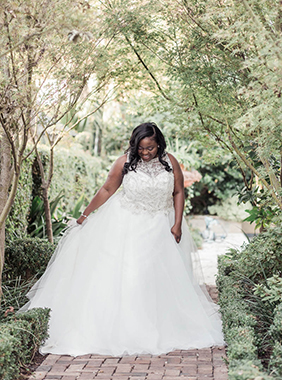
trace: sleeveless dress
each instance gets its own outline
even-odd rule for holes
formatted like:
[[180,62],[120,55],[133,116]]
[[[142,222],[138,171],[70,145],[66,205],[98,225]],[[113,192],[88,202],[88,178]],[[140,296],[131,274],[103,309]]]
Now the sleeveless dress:
[[[124,176],[122,189],[114,195],[82,224],[72,227],[61,240],[44,274],[27,295],[31,299],[20,311],[38,307],[51,307],[51,316],[49,324],[49,338],[41,348],[41,353],[66,354],[75,356],[86,354],[102,354],[115,356],[148,353],[157,355],[177,349],[201,348],[224,344],[220,318],[213,303],[205,295],[193,274],[195,261],[193,257],[195,249],[186,224],[183,219],[181,243],[177,244],[170,230],[174,222],[173,196],[174,182],[173,172],[166,171],[163,165],[156,158],[148,162],[141,161],[135,171],[130,171]],[[167,154],[166,161],[171,165]]]

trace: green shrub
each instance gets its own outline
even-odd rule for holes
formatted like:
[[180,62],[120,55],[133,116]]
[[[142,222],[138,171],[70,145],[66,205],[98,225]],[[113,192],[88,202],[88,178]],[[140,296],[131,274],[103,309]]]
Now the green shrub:
[[275,308],[273,322],[269,330],[269,334],[274,344],[273,350],[270,361],[270,366],[271,370],[275,373],[278,373],[282,378],[282,348],[281,344],[282,340],[282,302]]
[[28,364],[41,344],[44,342],[48,335],[47,332],[50,309],[33,309],[28,312],[16,315],[16,317],[8,322],[0,324],[0,379],[7,380],[13,380],[18,377],[20,370],[20,366]]
[[277,275],[281,276],[282,272],[282,226],[275,226],[253,238],[252,241],[241,250],[237,249],[230,249],[226,255],[229,265],[223,264],[225,268],[224,270],[229,271],[229,274],[234,276],[238,279],[246,278],[250,280],[255,284],[266,283],[267,278]]
[[[33,237],[38,237],[42,239],[48,239],[45,218],[45,211],[44,202],[39,196],[35,196],[32,202],[28,219],[29,223],[27,230],[28,234]],[[67,227],[67,223],[69,219],[67,216],[58,205],[62,197],[64,196],[59,194],[56,198],[49,203],[50,209],[51,222],[54,241],[58,241]]]
[[282,377],[282,347],[281,342],[275,342],[269,364],[270,369],[273,374],[281,379]]
[[19,238],[12,241],[8,244],[5,250],[5,257],[4,272],[3,274],[4,280],[14,279],[20,277],[23,279],[29,279],[34,277],[39,278],[43,274],[48,263],[54,251],[55,246],[47,241],[39,238],[34,238],[27,237],[23,238]]
[[[103,184],[107,177],[109,161],[104,160],[100,157],[94,157],[80,149],[74,146],[72,149],[67,149],[63,147],[57,147],[54,156],[54,172],[49,193],[50,199],[54,199],[61,193],[67,195],[61,200],[60,205],[67,214],[72,213],[74,205],[83,193],[85,196],[85,201],[86,205],[90,201],[97,190]],[[33,180],[34,186],[32,198],[37,195],[41,196],[41,188],[40,190],[41,180],[36,164],[33,167]],[[48,148],[42,144],[40,144],[39,150],[45,168],[48,168],[49,156]]]
[[15,312],[19,310],[27,301],[26,295],[30,289],[34,284],[36,280],[32,279],[27,281],[20,278],[16,278],[18,279],[13,279],[4,281],[2,285],[2,289],[3,293],[1,298],[0,317],[0,323],[7,319],[5,316],[5,311],[12,307]]
[[274,275],[266,280],[267,285],[257,284],[254,288],[254,293],[255,295],[259,295],[262,299],[263,301],[267,301],[274,304],[281,302],[282,296],[282,278],[277,275]]
[[15,199],[12,207],[6,221],[6,226],[5,230],[6,236],[6,241],[10,241],[16,238],[23,237],[26,232],[28,222],[27,221],[27,217],[29,212],[31,199],[32,185],[32,178],[31,169],[32,163],[34,158],[32,156],[24,161],[22,167]]
[[[214,152],[203,149],[201,153],[202,155],[200,168],[198,169],[202,176],[201,181],[194,184],[194,197],[191,201],[193,208],[192,213],[196,214],[209,211],[209,207],[216,204],[219,204],[223,201],[231,197],[237,193],[238,187],[242,187],[242,181],[241,172],[239,171],[237,166],[232,159],[230,154],[225,154],[219,149],[215,149]],[[218,158],[213,157],[212,161],[208,163],[209,157],[208,159],[209,154],[213,155],[217,152]]]
[[[282,248],[282,228],[277,226],[255,237],[248,245],[244,245],[241,251],[237,249],[230,249],[226,255],[218,257],[218,269],[217,284],[219,292],[219,303],[222,316],[224,335],[228,345],[229,379],[234,380],[261,380],[272,379],[271,375],[281,378],[282,371],[281,348],[280,344],[282,335],[282,304],[277,305],[281,292]],[[267,367],[263,369],[259,358],[263,358],[272,351],[269,368],[272,373],[266,374]],[[279,344],[274,342],[278,340]]]
[[272,331],[275,332],[277,338],[281,340],[282,340],[282,301],[275,309],[274,313],[273,326]]
[[235,302],[231,302],[224,310],[225,310],[223,320],[223,324],[225,329],[227,330],[233,328],[234,326],[239,327],[245,328],[247,326],[254,327],[256,324],[256,320],[254,316],[244,307],[241,305],[245,302],[243,301],[240,302],[236,301]]
[[262,371],[261,364],[257,361],[243,360],[239,360],[241,361],[234,361],[233,365],[230,369],[229,367],[228,378],[230,380],[270,380],[274,378]]
[[225,336],[226,340],[228,343],[228,359],[232,367],[233,363],[233,360],[257,360],[257,348],[255,344],[256,339],[253,328],[247,326],[245,327],[234,327],[231,329],[229,329]]

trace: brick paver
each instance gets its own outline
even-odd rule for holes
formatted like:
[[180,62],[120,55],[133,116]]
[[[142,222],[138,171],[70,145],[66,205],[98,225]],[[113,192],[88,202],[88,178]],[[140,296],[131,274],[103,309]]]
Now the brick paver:
[[[73,357],[65,355],[53,355],[49,354],[28,380],[135,380],[228,380],[227,368],[224,360],[226,357],[225,347],[213,347],[197,350],[178,350],[165,354],[157,356],[148,355],[140,355],[117,357],[98,355],[86,355],[77,357]],[[209,291],[213,299],[216,300],[216,289],[212,288]]]
[[225,347],[215,347],[201,350],[180,350],[157,356],[145,355],[117,357],[113,357],[98,355],[87,355],[74,358],[74,357],[59,355],[48,355],[41,365],[37,368],[33,375],[29,377],[29,380],[100,380],[182,380],[228,380],[227,369],[224,361],[225,353]]

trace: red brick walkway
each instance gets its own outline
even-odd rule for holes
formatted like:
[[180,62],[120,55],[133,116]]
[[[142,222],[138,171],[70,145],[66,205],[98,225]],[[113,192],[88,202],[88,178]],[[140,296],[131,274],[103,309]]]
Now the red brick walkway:
[[164,355],[156,356],[146,355],[115,357],[96,355],[86,355],[76,358],[68,356],[48,355],[44,361],[29,379],[43,380],[91,380],[95,379],[114,380],[185,380],[228,380],[227,369],[222,357],[226,356],[224,348],[210,348],[208,349],[179,351],[175,351]]
[[[42,363],[28,380],[100,380],[185,380],[228,380],[227,368],[224,361],[226,355],[224,347],[216,347],[197,350],[179,350],[158,356],[144,355],[117,357],[98,355],[86,355],[78,357],[74,357],[63,355],[48,355]],[[217,296],[215,287],[213,287],[208,289],[212,298],[216,301]]]

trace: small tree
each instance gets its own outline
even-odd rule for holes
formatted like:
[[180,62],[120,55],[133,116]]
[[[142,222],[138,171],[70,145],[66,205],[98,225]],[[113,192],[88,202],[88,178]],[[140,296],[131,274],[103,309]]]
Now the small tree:
[[[206,143],[219,145],[233,154],[241,171],[245,185],[248,190],[252,189],[254,176],[258,178],[268,194],[267,200],[282,211],[282,192],[281,161],[282,153],[281,96],[282,56],[280,48],[281,44],[281,28],[282,2],[275,0],[267,1],[263,0],[243,1],[230,0],[224,1],[211,0],[207,2],[202,0],[166,1],[140,0],[129,8],[125,7],[123,1],[116,3],[106,2],[105,17],[111,17],[116,20],[115,26],[121,31],[117,36],[120,48],[124,46],[125,51],[130,48],[146,81],[151,80],[152,85],[151,90],[160,94],[162,98],[157,97],[157,107],[168,110],[174,115],[188,135]],[[246,170],[251,170],[252,176],[249,182],[246,174]]]
[[[82,93],[91,75],[95,74],[95,85],[96,92],[105,85],[109,78],[109,65],[102,65],[109,41],[105,36],[102,28],[97,21],[90,26],[89,20],[93,15],[95,8],[91,8],[87,2],[73,2],[69,0],[28,0],[24,2],[10,0],[0,4],[1,13],[0,18],[1,29],[0,44],[0,97],[1,101],[0,114],[0,268],[0,287],[4,257],[5,221],[15,198],[20,173],[23,160],[35,150],[39,141],[48,129],[57,124],[62,117],[77,106],[80,101]],[[33,141],[34,145],[31,151],[27,151],[28,140]]]
[[[72,122],[75,114],[73,112],[71,117],[63,124],[58,124],[55,126],[46,130],[44,135],[46,139],[49,146],[49,163],[48,168],[44,170],[44,166],[42,162],[41,157],[38,151],[36,141],[34,137],[33,139],[34,149],[36,154],[36,158],[39,168],[42,185],[42,196],[44,204],[45,221],[46,225],[46,230],[49,242],[53,243],[52,221],[50,208],[49,195],[49,190],[51,183],[54,171],[54,151],[56,147],[66,134],[67,134],[73,129],[81,122],[86,119],[90,116],[95,113],[107,102],[109,94],[112,92],[110,90],[101,100],[100,105],[94,108],[89,112],[83,116]],[[87,99],[90,95],[88,93]],[[84,103],[84,100],[81,102]]]

